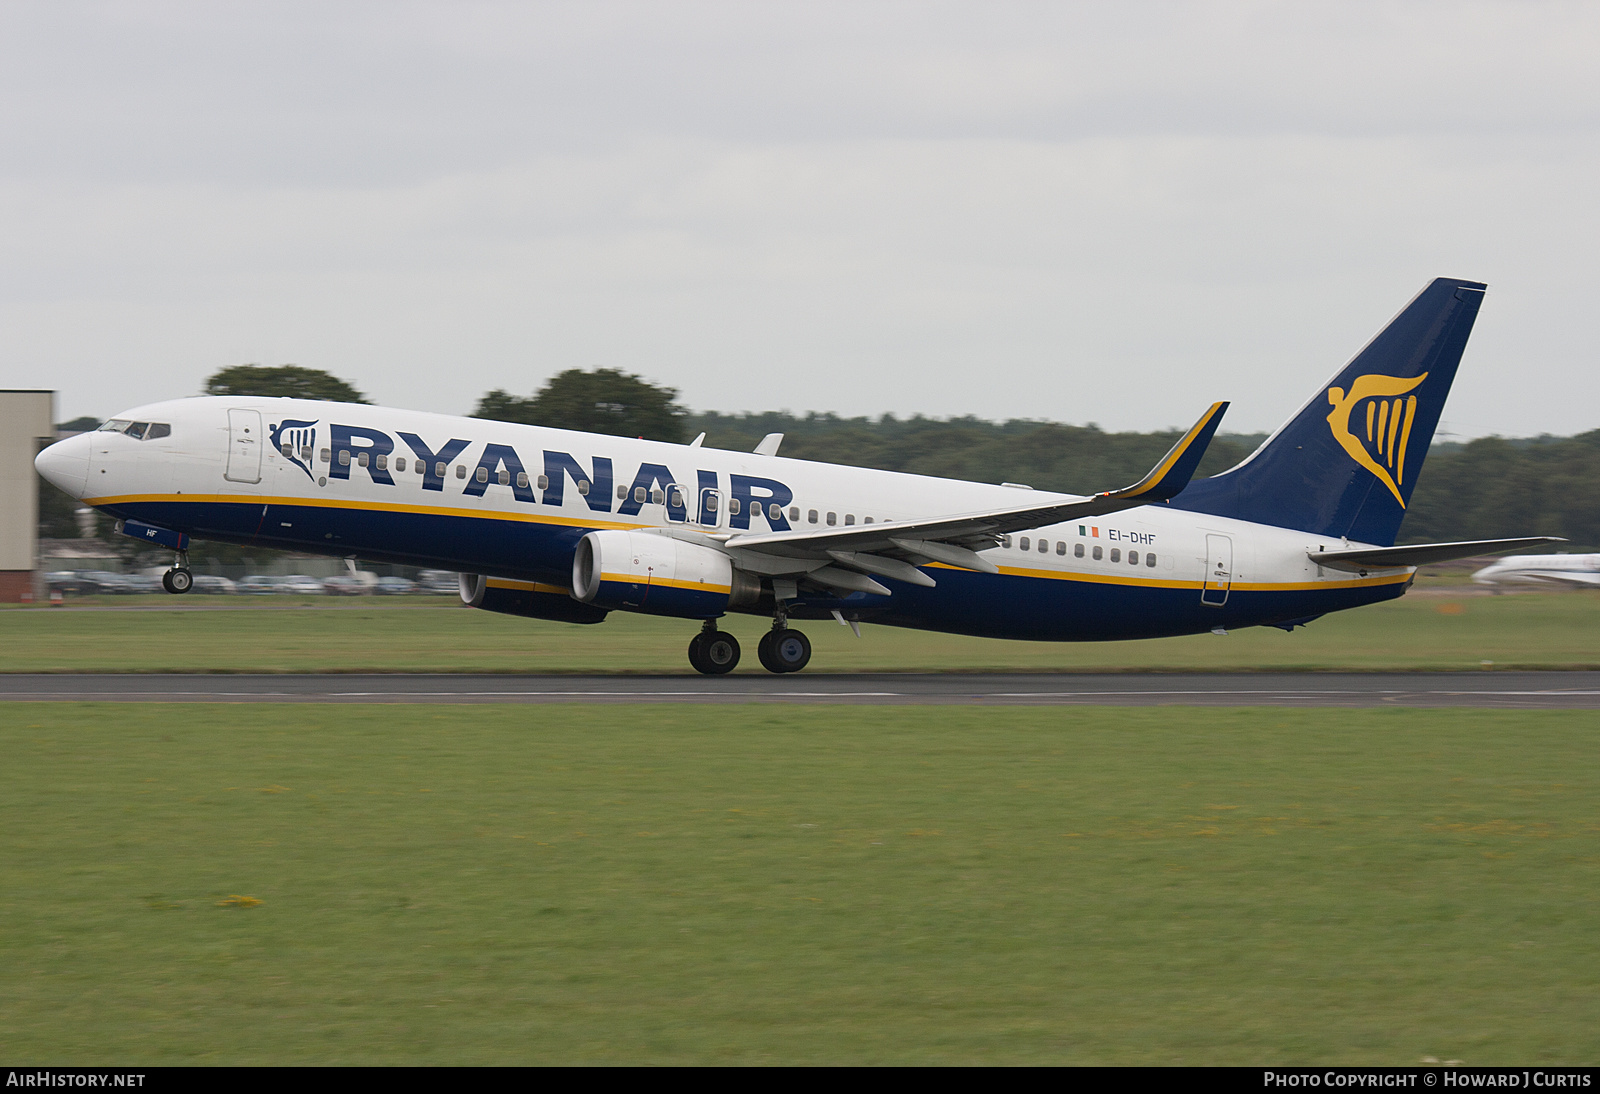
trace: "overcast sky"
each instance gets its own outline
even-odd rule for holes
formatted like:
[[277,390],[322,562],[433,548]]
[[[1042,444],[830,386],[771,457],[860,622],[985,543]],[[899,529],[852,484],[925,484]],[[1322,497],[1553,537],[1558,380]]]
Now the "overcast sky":
[[1600,428],[1593,280],[1600,236],[1600,3],[1507,3],[777,3],[38,3],[0,6],[0,387],[56,387],[62,419],[197,393],[206,375],[230,363],[297,364],[332,371],[386,404],[466,414],[491,387],[527,394],[564,368],[617,367],[673,387],[695,409],[1036,418],[1141,430],[1187,424],[1213,399],[1233,400],[1227,430],[1275,428],[1434,275],[1475,278],[1491,285],[1444,421],[1455,436],[1567,434]]

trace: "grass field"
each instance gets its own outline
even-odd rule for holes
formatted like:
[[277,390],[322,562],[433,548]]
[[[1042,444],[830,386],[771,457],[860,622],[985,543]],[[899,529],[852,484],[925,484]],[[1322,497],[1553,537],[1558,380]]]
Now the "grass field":
[[[184,606],[210,605],[218,610],[169,610],[172,598],[107,598],[108,611],[39,609],[0,611],[0,672],[344,672],[351,671],[688,673],[685,650],[696,623],[616,613],[599,626],[580,626],[499,616],[440,599],[428,608],[346,602],[298,611],[245,598],[191,598]],[[1290,635],[1271,628],[1136,642],[1062,644],[988,640],[864,625],[862,640],[831,621],[803,624],[816,649],[809,672],[887,671],[1334,670],[1449,670],[1498,668],[1600,668],[1600,597],[1568,593],[1462,597],[1434,592],[1326,617]],[[729,616],[724,623],[746,648],[740,671],[760,673],[754,645],[769,623],[759,617]],[[150,609],[126,610],[143,601]]]
[[27,1064],[649,1062],[1417,1063],[1425,1055],[1475,1064],[1592,1063],[1600,1054],[1600,827],[1595,750],[1600,717],[1592,712],[633,707],[386,707],[7,704],[0,714],[0,1057]]

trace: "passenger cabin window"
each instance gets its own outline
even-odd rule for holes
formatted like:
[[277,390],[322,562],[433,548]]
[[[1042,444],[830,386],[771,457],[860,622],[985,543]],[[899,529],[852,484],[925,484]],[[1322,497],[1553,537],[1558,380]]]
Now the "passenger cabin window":
[[665,493],[661,488],[657,487],[651,490],[651,501],[655,504],[663,504],[665,501]]
[[488,470],[484,467],[480,466],[475,469],[474,476],[475,480],[480,483],[487,483],[488,479]]
[[669,505],[674,508],[680,508],[685,506],[685,500],[682,490],[678,487],[674,486],[669,493]]
[[844,524],[847,526],[853,526],[855,523],[855,516],[852,514],[845,514]]
[[626,500],[627,496],[627,491],[628,489],[626,485],[619,485],[617,488],[617,496],[619,500]]
[[1130,550],[1128,556],[1129,564],[1136,567],[1139,563],[1139,553],[1136,551]]
[[590,483],[586,480],[582,480],[580,479],[577,484],[577,488],[580,495],[587,496],[590,491]]
[[285,457],[292,457],[292,446],[287,443],[281,444],[281,454]]
[[1146,552],[1146,564],[1147,568],[1154,568],[1157,563],[1157,556],[1151,552]]
[[863,517],[863,524],[874,524],[874,518],[870,516]]
[[730,515],[737,515],[741,512],[742,504],[739,498],[730,498],[728,504],[728,511]]
[[1119,548],[1112,548],[1110,551],[1110,561],[1114,563],[1120,562],[1121,558],[1121,552]]
[[464,465],[456,465],[455,474],[458,479],[465,479],[467,473]]
[[835,526],[837,523],[837,518],[835,513],[830,511],[826,515],[826,524],[829,526]]
[[407,459],[402,456],[396,458],[395,465],[396,472],[404,472],[407,467]]
[[548,476],[542,474],[537,477],[536,483],[539,490],[543,491],[548,489],[549,483]]
[[777,503],[770,503],[768,509],[768,516],[770,520],[775,521],[782,518],[782,509]]
[[[1058,541],[1056,545],[1056,552],[1058,556],[1065,556],[1067,545],[1065,541]],[[1081,555],[1081,545],[1078,553]]]
[[358,454],[357,461],[358,465],[364,468],[369,465],[369,454],[366,452],[362,452]]
[[447,465],[442,462],[437,462],[435,465],[435,476],[439,478],[444,478],[447,472]]
[[817,510],[812,509],[808,511],[808,522],[811,524],[817,524],[819,519],[819,514]]
[[350,458],[350,454],[348,450],[341,450],[339,453],[339,464],[342,466],[349,466],[351,461]]
[[1038,542],[1038,552],[1042,554],[1048,553],[1048,541],[1041,538]]
[[320,452],[320,461],[325,464],[330,462],[331,454],[330,449],[323,448]]
[[800,519],[800,509],[797,507],[791,507],[789,511],[789,519],[791,522],[798,523]]
[[1029,551],[1031,541],[1029,537],[1020,537],[1019,542],[1019,549],[1024,552]]
[[522,471],[517,474],[516,481],[518,489],[527,489],[529,485],[529,478],[526,472]]
[[1103,556],[1102,546],[1096,545],[1092,549],[1092,558],[1095,560],[1101,560]]
[[1074,545],[1074,557],[1082,559],[1085,555],[1085,551],[1084,546],[1081,542]]
[[503,468],[498,471],[497,480],[500,485],[510,485],[511,476],[508,469]]
[[1000,538],[1002,547],[1008,549],[1012,546],[1012,540],[1010,535],[1002,535]]

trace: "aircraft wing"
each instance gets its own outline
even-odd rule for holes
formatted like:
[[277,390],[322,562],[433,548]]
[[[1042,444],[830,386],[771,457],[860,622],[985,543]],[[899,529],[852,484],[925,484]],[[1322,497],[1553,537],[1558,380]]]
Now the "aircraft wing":
[[1307,557],[1320,565],[1354,572],[1378,569],[1400,568],[1481,555],[1499,553],[1534,546],[1566,541],[1559,537],[1527,537],[1519,538],[1397,546],[1382,548],[1360,548],[1330,551],[1309,551]]
[[[996,545],[1001,535],[1092,516],[1098,516],[1170,499],[1187,487],[1229,404],[1215,402],[1145,477],[1130,486],[1085,497],[1061,497],[1043,503],[915,520],[831,528],[734,535],[723,544],[743,564],[767,574],[797,572],[826,585],[841,567],[931,586],[935,582],[914,567],[934,562],[990,573],[998,572],[994,565],[974,552]],[[836,586],[883,594],[889,590],[857,573],[857,581]],[[784,559],[798,564],[786,568]]]

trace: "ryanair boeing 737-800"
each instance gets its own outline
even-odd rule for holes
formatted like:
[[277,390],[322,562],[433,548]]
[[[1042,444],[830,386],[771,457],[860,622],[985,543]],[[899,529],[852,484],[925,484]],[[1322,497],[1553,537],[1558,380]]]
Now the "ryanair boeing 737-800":
[[995,637],[1066,641],[1158,637],[1264,625],[1290,630],[1326,613],[1399,597],[1422,563],[1550,542],[1547,537],[1397,547],[1393,544],[1485,291],[1481,283],[1439,278],[1428,286],[1302,409],[1241,464],[1214,478],[1189,481],[1228,404],[1213,404],[1142,481],[1122,489],[1080,496],[787,459],[777,455],[778,434],[746,453],[376,407],[280,398],[202,397],[141,406],[41,452],[37,470],[59,488],[118,519],[121,532],[175,551],[164,585],[179,594],[192,585],[186,552],[190,537],[459,571],[463,600],[485,610],[574,623],[599,623],[613,610],[700,620],[688,657],[700,673],[726,673],[739,662],[739,643],[715,624],[728,611],[770,615],[774,625],[759,646],[760,663],[773,672],[799,671],[810,659],[810,643],[790,620],[830,618]]

